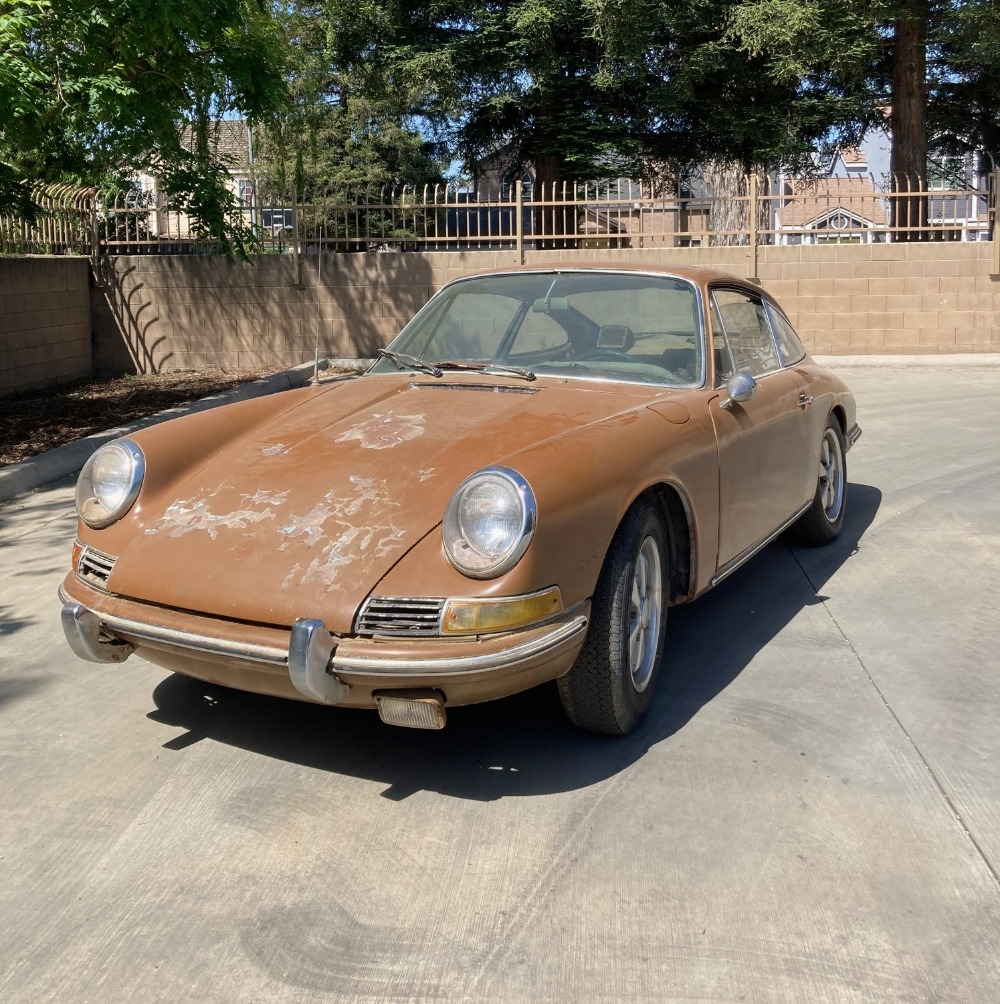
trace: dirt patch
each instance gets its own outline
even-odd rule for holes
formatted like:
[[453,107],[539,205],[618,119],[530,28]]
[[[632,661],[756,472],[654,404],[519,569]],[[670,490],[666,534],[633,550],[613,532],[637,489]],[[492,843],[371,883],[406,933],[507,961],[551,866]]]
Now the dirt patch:
[[54,388],[0,398],[0,466],[22,460],[91,434],[147,417],[161,411],[239,386],[280,371],[274,368],[235,373],[218,370],[173,372],[151,375],[91,378]]

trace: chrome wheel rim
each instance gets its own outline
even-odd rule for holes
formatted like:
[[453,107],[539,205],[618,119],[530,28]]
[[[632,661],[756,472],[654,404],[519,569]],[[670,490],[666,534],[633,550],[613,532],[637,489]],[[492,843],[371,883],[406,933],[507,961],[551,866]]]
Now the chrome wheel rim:
[[655,538],[648,536],[642,541],[636,557],[629,600],[628,619],[628,653],[631,678],[635,691],[641,693],[648,685],[651,678],[656,658],[661,625],[663,592],[660,550]]
[[821,445],[818,482],[818,492],[825,516],[830,523],[834,523],[839,518],[843,505],[845,485],[843,451],[840,439],[833,429],[827,429]]

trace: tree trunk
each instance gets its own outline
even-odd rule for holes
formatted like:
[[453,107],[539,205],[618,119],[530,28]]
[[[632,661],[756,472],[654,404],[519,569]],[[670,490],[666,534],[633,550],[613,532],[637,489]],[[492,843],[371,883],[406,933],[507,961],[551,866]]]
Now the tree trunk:
[[[534,215],[535,247],[545,249],[576,247],[577,242],[573,236],[576,232],[576,206],[564,207],[553,205],[535,207]],[[533,162],[535,172],[533,198],[540,202],[560,201],[563,197],[563,159],[555,154],[538,154]],[[571,198],[570,186],[566,186],[566,195]]]
[[927,197],[904,194],[914,191],[926,191],[927,147],[926,41],[929,12],[927,0],[911,0],[908,17],[896,21],[893,26],[891,113],[891,153],[890,157],[893,241],[918,241],[928,239],[925,232],[897,228],[924,227],[927,222]]

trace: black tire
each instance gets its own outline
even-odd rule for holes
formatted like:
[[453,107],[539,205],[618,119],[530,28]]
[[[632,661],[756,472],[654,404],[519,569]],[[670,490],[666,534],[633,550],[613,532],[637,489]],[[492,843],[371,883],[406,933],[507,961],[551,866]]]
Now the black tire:
[[593,595],[590,627],[583,647],[572,669],[558,681],[558,690],[566,714],[575,725],[590,732],[611,735],[625,735],[639,724],[650,707],[662,657],[669,592],[668,548],[664,524],[656,508],[643,500],[629,510],[615,534]]
[[832,414],[829,419],[820,445],[818,474],[816,491],[811,506],[790,529],[789,538],[792,543],[807,546],[822,546],[831,542],[840,534],[843,525],[847,498],[847,472],[844,436],[839,421]]

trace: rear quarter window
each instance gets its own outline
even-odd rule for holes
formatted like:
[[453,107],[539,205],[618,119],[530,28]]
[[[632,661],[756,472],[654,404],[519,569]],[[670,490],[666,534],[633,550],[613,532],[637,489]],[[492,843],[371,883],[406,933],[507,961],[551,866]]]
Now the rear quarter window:
[[805,347],[788,321],[781,312],[768,302],[768,311],[774,332],[778,343],[782,364],[786,366],[799,362],[806,354]]

